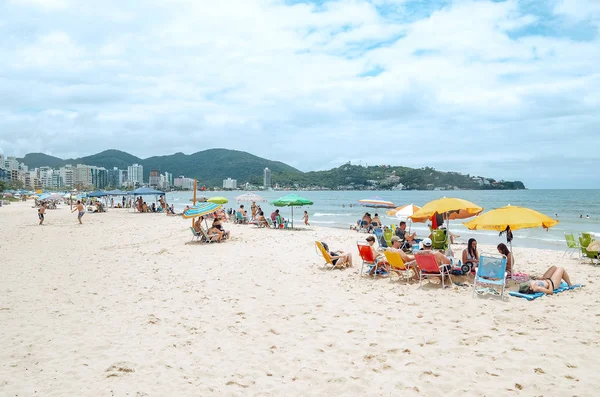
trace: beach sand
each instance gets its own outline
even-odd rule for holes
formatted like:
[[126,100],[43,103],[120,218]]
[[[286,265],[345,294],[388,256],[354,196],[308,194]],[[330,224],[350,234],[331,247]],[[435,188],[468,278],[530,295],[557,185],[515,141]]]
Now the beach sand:
[[[81,226],[66,205],[47,212],[45,226],[38,226],[37,213],[29,202],[0,207],[0,396],[77,396],[406,395],[413,396],[504,395],[527,396],[595,396],[600,386],[600,302],[597,285],[600,268],[562,258],[562,252],[518,248],[518,237],[514,240],[517,270],[539,275],[551,264],[565,266],[574,282],[586,284],[584,288],[530,301],[510,297],[505,302],[490,296],[472,299],[470,288],[456,286],[442,290],[436,280],[422,286],[402,282],[358,277],[360,263],[355,243],[366,236],[351,231],[300,226],[298,231],[256,229],[250,226],[226,224],[234,238],[224,244],[190,244],[190,220],[158,214],[136,214],[117,209],[101,214],[86,214]],[[324,261],[315,251],[314,240],[326,241],[332,249],[352,252],[355,263],[354,269],[328,271],[321,267]],[[496,252],[493,247],[480,247],[481,252]],[[457,257],[464,246],[454,246]]]

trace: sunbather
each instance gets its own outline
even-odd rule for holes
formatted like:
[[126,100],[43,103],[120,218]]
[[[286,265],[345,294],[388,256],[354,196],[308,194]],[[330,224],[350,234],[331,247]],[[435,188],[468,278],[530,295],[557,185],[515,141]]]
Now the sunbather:
[[332,260],[334,267],[350,267],[353,265],[352,260],[352,255],[349,253],[344,253],[344,251],[330,251],[328,246],[326,243],[322,242],[323,247],[329,254]]
[[528,293],[542,292],[550,295],[554,293],[554,290],[560,286],[562,279],[566,282],[569,287],[573,285],[565,269],[561,267],[551,266],[540,279],[527,282],[520,285],[519,292]]
[[382,223],[377,213],[376,212],[374,216],[372,219],[371,224],[373,228],[380,228],[382,225]]
[[215,228],[219,230],[222,234],[223,238],[228,238],[230,237],[230,233],[229,231],[225,231],[220,220],[221,219],[215,218],[212,225],[212,228]]

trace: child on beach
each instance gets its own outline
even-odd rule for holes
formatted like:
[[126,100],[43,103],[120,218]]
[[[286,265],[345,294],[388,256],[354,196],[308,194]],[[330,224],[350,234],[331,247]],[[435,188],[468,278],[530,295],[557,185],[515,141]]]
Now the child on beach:
[[308,211],[304,211],[304,217],[303,215],[304,224],[308,226],[309,226],[309,221],[308,223],[309,217],[309,216],[307,212]]

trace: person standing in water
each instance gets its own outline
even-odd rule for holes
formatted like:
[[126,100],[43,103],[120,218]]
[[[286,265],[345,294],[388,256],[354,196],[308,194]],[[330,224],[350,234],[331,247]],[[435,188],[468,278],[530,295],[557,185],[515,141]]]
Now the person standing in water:
[[76,211],[78,211],[78,218],[79,224],[83,224],[82,223],[81,219],[85,213],[83,204],[82,204],[80,200],[78,200],[76,205],[75,209],[72,210],[72,213]]

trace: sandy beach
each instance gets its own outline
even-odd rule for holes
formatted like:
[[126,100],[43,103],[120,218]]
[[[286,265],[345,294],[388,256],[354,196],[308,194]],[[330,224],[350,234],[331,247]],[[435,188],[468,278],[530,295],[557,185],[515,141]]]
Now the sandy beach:
[[[515,238],[516,270],[540,276],[551,264],[565,266],[573,281],[586,287],[531,301],[511,297],[504,301],[488,296],[472,299],[471,288],[456,286],[442,290],[437,280],[425,285],[359,277],[360,262],[355,241],[366,236],[349,230],[299,226],[299,230],[265,230],[243,225],[225,225],[234,237],[223,244],[191,244],[190,221],[161,214],[138,214],[115,209],[103,214],[85,214],[82,226],[65,205],[47,212],[45,226],[38,226],[36,210],[28,203],[16,203],[0,208],[0,396],[223,396],[343,395],[476,396],[493,395],[538,396],[595,396],[600,385],[596,369],[600,367],[600,302],[597,286],[600,269],[563,256],[559,251],[520,248]],[[326,241],[331,248],[353,253],[355,268],[329,271],[322,268],[324,261],[315,251],[314,240]],[[480,246],[480,252],[496,253],[494,247]],[[457,258],[464,246],[454,246]]]

